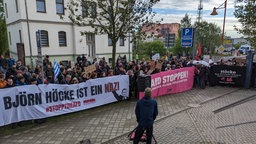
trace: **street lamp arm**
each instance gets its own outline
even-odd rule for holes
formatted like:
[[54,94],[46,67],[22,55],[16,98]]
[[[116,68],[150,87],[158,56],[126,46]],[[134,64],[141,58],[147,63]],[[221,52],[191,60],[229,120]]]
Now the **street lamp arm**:
[[217,9],[222,9],[226,8],[226,4],[227,0],[225,0],[225,2],[220,5],[220,6],[216,8],[216,7],[213,8]]
[[224,9],[224,16],[223,25],[222,33],[222,37],[221,41],[222,39],[222,44],[224,44],[224,33],[225,27],[226,13],[227,4],[227,0],[225,0],[225,2],[218,7],[216,7],[218,8],[214,7],[212,13],[209,15],[218,15],[218,12],[217,14],[216,9]]

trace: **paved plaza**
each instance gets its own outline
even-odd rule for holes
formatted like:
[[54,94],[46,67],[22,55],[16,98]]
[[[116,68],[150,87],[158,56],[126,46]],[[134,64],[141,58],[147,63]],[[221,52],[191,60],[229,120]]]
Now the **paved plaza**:
[[[220,126],[236,123],[241,123],[256,120],[256,109],[255,104],[256,100],[253,100],[238,106],[234,109],[228,109],[218,114],[214,115],[213,111],[224,106],[256,94],[255,89],[243,89],[227,87],[208,87],[204,89],[195,88],[185,92],[157,98],[159,114],[154,126],[154,136],[159,144],[199,144],[197,143],[207,144],[216,143],[216,136],[215,125]],[[73,117],[69,117],[56,122],[47,122],[25,131],[15,133],[11,135],[0,137],[0,144],[77,144],[83,140],[90,139],[93,144],[126,144],[133,143],[127,139],[128,133],[136,127],[136,121],[134,111],[136,100],[132,100],[130,101],[123,101],[83,111]],[[221,143],[227,143],[256,144],[256,124],[250,123],[251,124],[238,125],[235,127],[228,127],[218,130],[219,139]],[[233,111],[235,114],[235,118],[231,116]],[[214,121],[216,116],[217,122]]]

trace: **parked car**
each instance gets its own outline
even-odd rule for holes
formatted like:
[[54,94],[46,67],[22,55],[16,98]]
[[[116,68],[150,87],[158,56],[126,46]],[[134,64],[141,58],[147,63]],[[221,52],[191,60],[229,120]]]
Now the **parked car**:
[[254,51],[254,49],[249,45],[241,45],[239,49],[237,50],[241,53],[239,54],[247,54],[248,51]]
[[235,51],[235,48],[233,46],[232,48],[226,49],[225,48],[223,52],[231,52]]

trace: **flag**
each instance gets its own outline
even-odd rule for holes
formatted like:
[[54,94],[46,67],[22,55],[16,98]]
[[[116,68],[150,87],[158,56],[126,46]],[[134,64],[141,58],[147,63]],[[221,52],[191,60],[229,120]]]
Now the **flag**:
[[198,49],[197,47],[198,52],[197,54],[199,57],[202,53],[201,45],[202,44],[198,43]]
[[54,58],[54,82],[58,81],[57,80],[57,78],[60,72],[60,68],[56,61],[55,60]]
[[202,53],[201,44],[199,42],[197,48],[196,60],[199,60],[199,57]]

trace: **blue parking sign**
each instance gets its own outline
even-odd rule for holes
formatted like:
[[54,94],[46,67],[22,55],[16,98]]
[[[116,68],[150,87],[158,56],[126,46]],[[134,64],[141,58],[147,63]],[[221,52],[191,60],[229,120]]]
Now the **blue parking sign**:
[[182,31],[181,42],[181,46],[184,47],[192,47],[193,43],[193,28],[183,28]]

